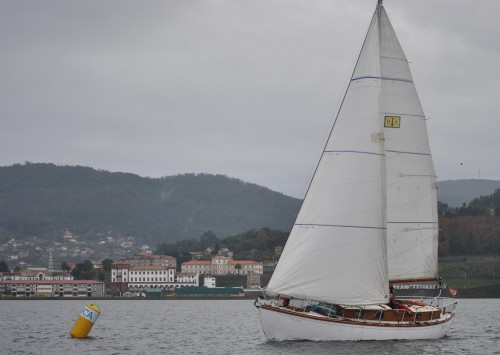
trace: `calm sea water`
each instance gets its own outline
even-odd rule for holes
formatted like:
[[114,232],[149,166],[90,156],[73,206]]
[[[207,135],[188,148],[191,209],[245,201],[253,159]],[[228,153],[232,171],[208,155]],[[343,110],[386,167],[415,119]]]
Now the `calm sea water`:
[[0,354],[169,354],[302,354],[500,354],[500,300],[477,299],[473,300],[460,300],[455,321],[448,336],[440,340],[424,341],[300,342],[283,342],[267,341],[262,332],[257,310],[251,300],[195,300],[104,300],[96,301],[102,312],[87,339],[71,339],[69,333],[79,313],[86,302],[81,300],[49,300],[45,301],[29,300],[0,300]]

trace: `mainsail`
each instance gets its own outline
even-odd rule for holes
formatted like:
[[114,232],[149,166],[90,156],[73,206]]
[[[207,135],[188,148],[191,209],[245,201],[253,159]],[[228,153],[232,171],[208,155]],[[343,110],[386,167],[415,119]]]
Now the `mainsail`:
[[365,305],[387,303],[390,280],[427,279],[436,277],[437,257],[437,226],[435,176],[428,142],[425,120],[406,59],[383,7],[380,3],[373,17],[353,74],[334,125],[281,257],[267,288],[267,294],[281,294],[299,298],[348,305]]

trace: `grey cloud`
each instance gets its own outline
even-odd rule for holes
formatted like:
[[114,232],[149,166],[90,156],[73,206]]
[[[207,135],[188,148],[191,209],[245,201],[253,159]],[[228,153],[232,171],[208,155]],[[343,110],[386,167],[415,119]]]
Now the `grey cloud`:
[[[26,161],[86,165],[108,170],[133,172],[143,176],[162,176],[186,172],[220,173],[257,183],[287,194],[300,197],[304,192],[346,86],[376,2],[371,0],[341,1],[236,1],[232,0],[210,1],[75,1],[4,1],[0,3],[0,141],[0,165]],[[495,73],[500,54],[498,36],[500,24],[494,17],[500,11],[500,3],[483,0],[473,4],[463,0],[438,2],[427,0],[417,2],[386,0],[385,5],[412,66],[413,74],[425,112],[431,118],[428,122],[437,173],[441,179],[476,177],[480,168],[484,178],[500,179],[500,167],[495,165],[499,144],[496,140],[500,79]]]

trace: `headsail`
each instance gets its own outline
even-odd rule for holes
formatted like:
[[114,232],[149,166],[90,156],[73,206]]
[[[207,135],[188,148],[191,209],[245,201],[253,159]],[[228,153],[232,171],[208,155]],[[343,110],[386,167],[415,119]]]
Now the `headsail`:
[[380,208],[385,207],[385,160],[383,130],[380,103],[381,92],[379,42],[379,5],[371,23],[352,78],[322,156],[284,250],[267,288],[269,293],[287,294],[291,296],[347,305],[366,305],[388,302],[388,279],[385,236],[385,215]]

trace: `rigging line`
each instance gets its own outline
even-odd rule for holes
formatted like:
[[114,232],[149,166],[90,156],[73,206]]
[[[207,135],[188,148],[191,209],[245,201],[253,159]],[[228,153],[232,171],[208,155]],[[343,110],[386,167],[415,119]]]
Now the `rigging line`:
[[432,174],[400,174],[399,177],[429,177],[436,178],[436,175]]
[[385,223],[390,224],[436,224],[439,222],[427,221],[388,221]]
[[325,150],[324,153],[351,153],[364,154],[373,155],[384,156],[386,155],[382,153],[370,152],[364,151],[346,150]]
[[387,57],[389,56],[381,56],[379,57],[385,59],[398,60],[407,62],[409,61],[405,58]]
[[429,153],[411,152],[409,151],[404,151],[390,150],[386,150],[386,152],[402,154],[420,155],[427,156],[431,156],[431,154]]
[[384,227],[368,226],[364,226],[348,225],[325,224],[308,224],[296,223],[295,226],[308,227],[306,226],[316,227],[314,226],[320,227],[324,227],[353,228],[366,229],[371,229],[384,230],[388,229]]
[[363,77],[352,78],[351,81],[354,81],[366,79],[376,79],[380,80],[397,81],[409,83],[413,83],[413,81],[411,80],[399,78],[386,77],[374,76],[361,76]]
[[428,228],[409,228],[404,230],[410,231],[425,230],[439,230],[439,228],[437,227],[434,228],[430,227]]

